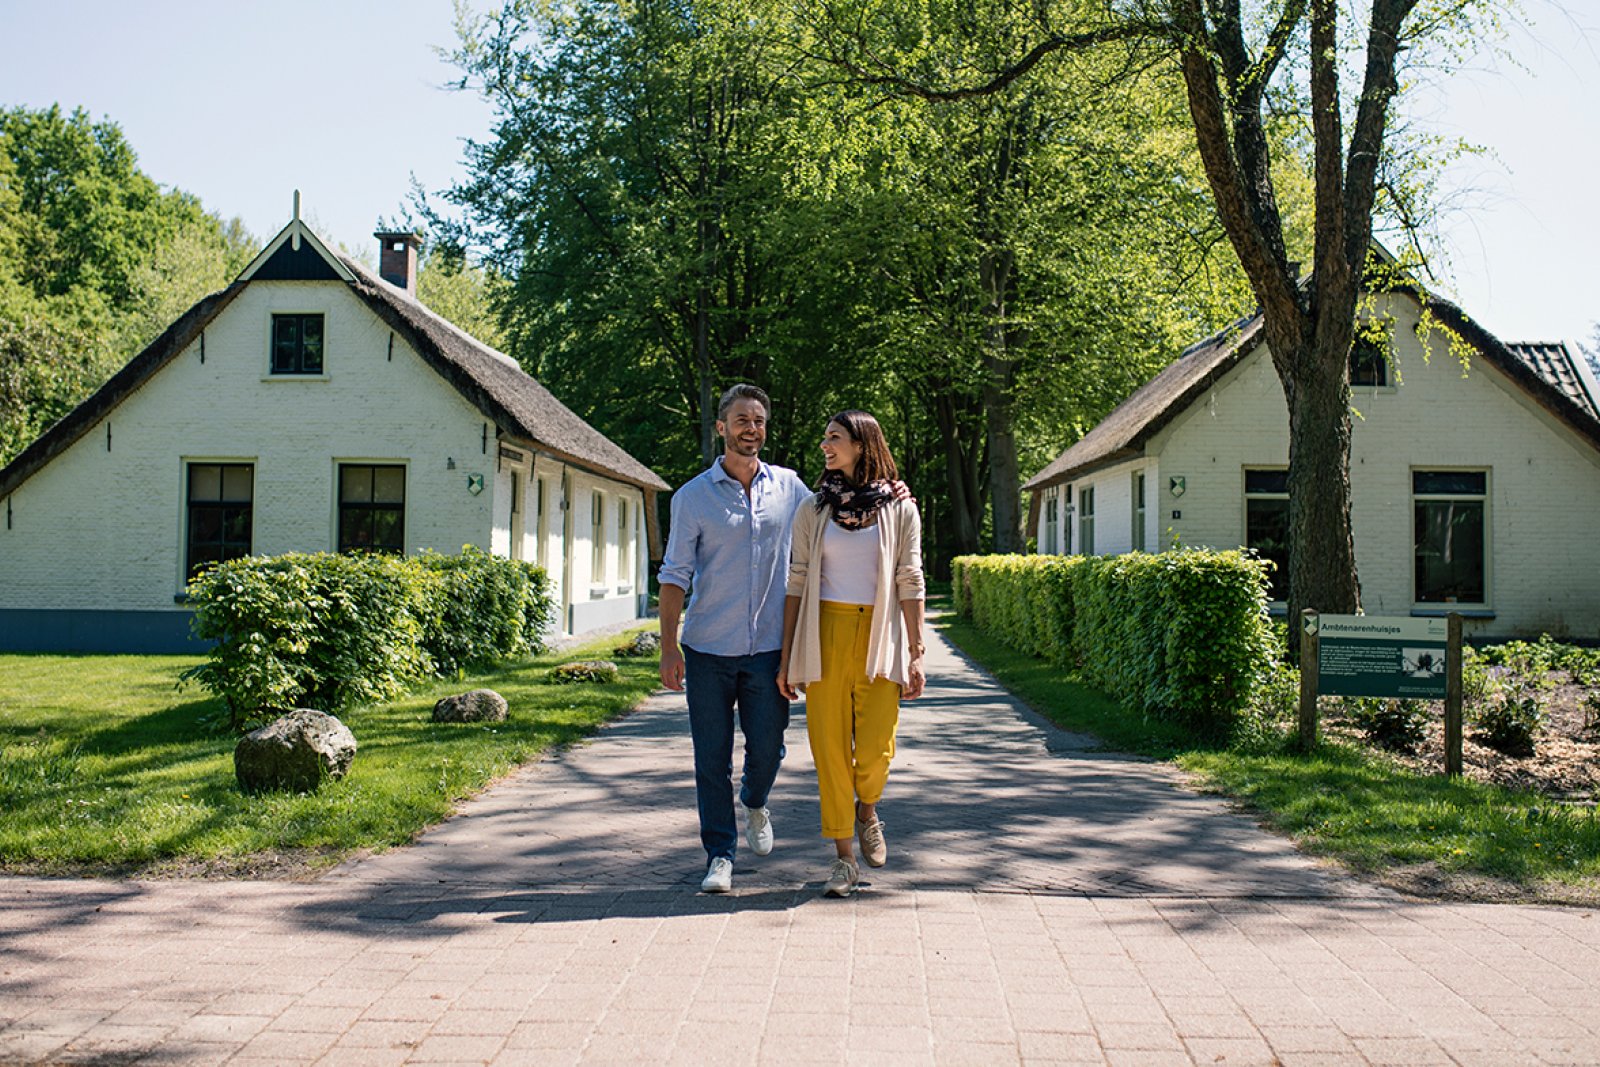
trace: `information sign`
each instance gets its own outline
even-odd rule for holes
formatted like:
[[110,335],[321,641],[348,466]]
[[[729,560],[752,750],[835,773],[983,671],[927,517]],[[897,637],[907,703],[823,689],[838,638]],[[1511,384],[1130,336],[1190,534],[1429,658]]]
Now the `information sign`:
[[1321,694],[1401,698],[1442,699],[1446,696],[1446,655],[1449,629],[1445,618],[1427,618],[1332,615],[1320,615],[1318,689]]

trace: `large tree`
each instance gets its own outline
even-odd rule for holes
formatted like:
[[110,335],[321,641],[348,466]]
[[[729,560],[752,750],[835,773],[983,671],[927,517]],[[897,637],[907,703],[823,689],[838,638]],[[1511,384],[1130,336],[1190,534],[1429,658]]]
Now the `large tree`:
[[825,417],[844,406],[877,410],[928,514],[935,560],[988,545],[1021,548],[1020,468],[1070,441],[1139,382],[1188,335],[1239,309],[1226,281],[1207,273],[1221,238],[1169,87],[1130,82],[1119,97],[1091,91],[1121,67],[1070,71],[1017,86],[1012,95],[930,109],[846,83],[791,48],[802,33],[779,4],[620,5],[611,0],[567,0],[563,4],[513,5],[467,29],[457,56],[466,85],[486,95],[500,112],[493,138],[468,150],[469,180],[444,194],[463,211],[458,223],[428,211],[436,234],[482,250],[508,281],[512,353],[562,398],[673,478],[685,477],[709,457],[713,395],[731,380],[754,377],[775,394],[771,457],[814,473],[813,443]]
[[[1348,11],[1332,0],[1136,0],[1132,3],[1048,1],[1031,7],[1032,32],[1004,63],[968,68],[964,82],[930,79],[926,68],[885,62],[882,40],[906,32],[902,21],[880,26],[858,8],[823,2],[812,13],[826,57],[861,81],[937,103],[1000,95],[1049,69],[1051,57],[1085,55],[1111,46],[1133,62],[1165,52],[1181,74],[1195,139],[1220,219],[1263,314],[1265,332],[1290,413],[1290,608],[1354,613],[1361,606],[1350,516],[1349,458],[1351,425],[1348,361],[1381,193],[1395,194],[1402,186],[1381,181],[1391,159],[1385,148],[1402,55],[1426,41],[1451,38],[1475,12],[1494,13],[1482,0],[1377,0]],[[1309,265],[1293,256],[1280,189],[1274,130],[1286,112],[1299,113],[1306,126],[1312,180],[1313,232]]]

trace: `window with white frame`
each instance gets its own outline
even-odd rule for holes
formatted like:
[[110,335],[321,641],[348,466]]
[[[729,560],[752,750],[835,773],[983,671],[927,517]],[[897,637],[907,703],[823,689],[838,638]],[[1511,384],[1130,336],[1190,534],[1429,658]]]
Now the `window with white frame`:
[[1092,555],[1095,551],[1095,488],[1085,487],[1079,490],[1078,499],[1079,554]]
[[1412,471],[1414,524],[1414,598],[1417,603],[1487,604],[1487,476],[1487,470],[1416,470]]
[[404,465],[339,464],[338,551],[370,551],[403,553],[405,549],[406,478]]
[[632,589],[635,562],[634,541],[629,520],[631,504],[626,498],[618,499],[617,520],[619,555],[619,585],[627,589]]
[[1057,539],[1058,533],[1059,490],[1052,489],[1047,491],[1044,503],[1044,521],[1043,534],[1040,551],[1045,554],[1052,554],[1059,550]]
[[1131,489],[1132,501],[1132,513],[1131,548],[1135,551],[1144,551],[1146,547],[1146,473],[1142,470],[1133,472]]
[[1271,602],[1286,603],[1288,598],[1289,536],[1289,497],[1286,468],[1248,469],[1244,471],[1245,493],[1245,545],[1273,565],[1268,577],[1269,585],[1268,597]]
[[317,314],[273,314],[272,322],[271,374],[276,375],[320,375],[324,373],[324,315]]
[[1058,489],[1058,498],[1060,506],[1059,521],[1059,554],[1070,555],[1073,550],[1073,524],[1072,519],[1075,513],[1073,505],[1073,485],[1069,483]]
[[591,531],[592,556],[590,581],[592,586],[602,586],[607,584],[606,567],[606,548],[604,526],[604,494],[596,490],[592,492]]
[[251,553],[253,536],[253,465],[237,463],[190,463],[187,469],[187,530],[186,577],[191,578],[204,566],[246,556]]

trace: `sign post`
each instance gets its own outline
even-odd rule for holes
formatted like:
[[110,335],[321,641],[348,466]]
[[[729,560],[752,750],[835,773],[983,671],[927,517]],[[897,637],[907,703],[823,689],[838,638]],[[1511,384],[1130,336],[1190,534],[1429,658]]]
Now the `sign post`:
[[1463,767],[1463,695],[1462,672],[1462,615],[1452,612],[1447,617],[1447,683],[1444,710],[1445,774],[1450,777],[1461,776]]
[[[1313,692],[1398,699],[1443,700],[1444,706],[1445,774],[1458,776],[1462,769],[1462,616],[1454,612],[1443,618],[1319,615],[1311,671],[1316,677]],[[1302,633],[1302,678],[1301,745],[1306,740],[1306,633]]]
[[1297,746],[1301,752],[1309,752],[1315,747],[1318,729],[1317,701],[1319,690],[1319,645],[1320,615],[1315,609],[1304,609],[1302,613],[1302,632],[1300,636],[1300,693]]

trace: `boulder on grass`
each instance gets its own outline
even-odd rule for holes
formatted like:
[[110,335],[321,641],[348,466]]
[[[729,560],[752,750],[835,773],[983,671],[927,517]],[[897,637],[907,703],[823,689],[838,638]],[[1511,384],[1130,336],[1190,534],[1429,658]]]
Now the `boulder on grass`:
[[341,778],[348,770],[358,747],[352,732],[336,717],[314,709],[297,709],[292,712],[244,736],[237,744],[234,755],[237,780],[242,790],[249,793],[269,791],[315,792],[326,778]]
[[635,634],[630,641],[618,646],[614,650],[614,654],[624,657],[633,657],[655,655],[659,653],[661,645],[659,635],[649,631],[642,631]]
[[444,697],[435,704],[432,711],[432,722],[494,722],[507,720],[508,714],[508,704],[505,698],[491,689],[481,688],[462,694]]
[[548,676],[550,681],[559,684],[566,684],[590,682],[605,683],[616,682],[621,677],[616,663],[602,660],[569,661],[552,668]]

